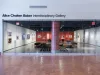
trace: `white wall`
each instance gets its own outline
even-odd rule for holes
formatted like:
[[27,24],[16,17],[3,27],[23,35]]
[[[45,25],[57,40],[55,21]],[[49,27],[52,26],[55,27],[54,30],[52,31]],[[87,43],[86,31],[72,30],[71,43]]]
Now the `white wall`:
[[95,36],[96,44],[100,46],[100,27],[99,27],[97,28],[96,29],[96,35]]
[[[96,42],[96,28],[92,28],[88,29],[85,29],[85,43],[90,44],[94,44],[95,46]],[[97,30],[97,32],[98,32],[98,31]],[[97,33],[97,35],[98,35],[98,34]]]
[[90,31],[89,42],[91,44],[96,44],[96,40],[95,36],[96,38],[95,32],[95,28],[90,28],[89,31]]
[[[4,50],[6,50],[16,47],[24,45],[29,43],[36,42],[36,32],[32,30],[31,30],[18,26],[8,23],[4,22]],[[24,40],[22,40],[22,36],[23,32],[25,35],[30,34],[30,39],[27,39],[27,38]],[[9,44],[8,42],[8,38],[12,38],[12,43]],[[8,34],[8,32],[12,32],[12,36],[8,36],[7,32]],[[19,36],[19,38],[17,41],[16,36]],[[35,35],[32,35],[33,34]]]
[[74,31],[74,41],[79,42],[83,42],[84,32],[84,30],[76,30],[78,31]]
[[77,33],[78,32],[74,31],[74,41],[77,42]]
[[100,27],[97,27],[93,28],[85,29],[85,34],[83,34],[83,30],[74,31],[75,35],[76,34],[74,38],[74,41],[78,42],[77,38],[77,34],[80,34],[81,36],[81,43],[83,41],[82,38],[82,36],[85,40],[86,41],[82,43],[84,43],[96,45],[100,46]]
[[89,44],[89,39],[90,33],[89,29],[85,29],[85,43]]

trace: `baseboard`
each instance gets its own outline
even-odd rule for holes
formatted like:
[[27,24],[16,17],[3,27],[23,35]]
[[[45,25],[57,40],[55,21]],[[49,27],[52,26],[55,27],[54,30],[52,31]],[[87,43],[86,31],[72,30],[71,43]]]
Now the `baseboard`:
[[88,43],[78,42],[76,43],[86,44],[95,46],[100,47],[100,45],[90,44]]
[[[16,48],[28,45],[28,44],[35,43],[33,42],[30,43],[19,46],[15,47]],[[2,51],[5,52],[13,49],[15,48],[12,48],[10,49]]]

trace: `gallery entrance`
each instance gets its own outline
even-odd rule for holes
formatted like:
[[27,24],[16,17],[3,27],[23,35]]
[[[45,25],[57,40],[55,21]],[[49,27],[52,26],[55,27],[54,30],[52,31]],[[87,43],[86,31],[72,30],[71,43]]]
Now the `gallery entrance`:
[[[3,45],[4,50],[2,51],[5,53],[77,53],[75,54],[81,53],[85,54],[85,53],[89,54],[90,53],[96,53],[96,47],[97,47],[100,48],[98,47],[99,43],[97,43],[97,39],[99,42],[99,24],[92,25],[92,22],[94,21],[28,21],[30,20],[24,21],[12,21],[4,20],[3,23],[4,40]],[[95,39],[94,35],[95,37],[96,35],[96,40],[93,39]],[[96,46],[95,48],[94,45]],[[97,22],[96,20],[95,22]],[[92,32],[94,33],[91,33]]]

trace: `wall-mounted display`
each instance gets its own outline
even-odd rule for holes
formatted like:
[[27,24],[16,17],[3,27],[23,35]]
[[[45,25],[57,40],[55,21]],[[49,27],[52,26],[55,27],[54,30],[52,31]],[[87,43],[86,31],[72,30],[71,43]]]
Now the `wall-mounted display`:
[[12,40],[11,38],[8,38],[8,43],[11,44]]
[[8,36],[12,36],[12,32],[8,32]]
[[39,35],[36,37],[40,38],[43,36]]
[[27,39],[30,39],[30,34],[27,34]]
[[[36,41],[48,41],[48,39],[52,39],[52,33],[47,31],[48,32],[44,31],[46,32],[36,32]],[[59,36],[59,40],[62,41],[63,38],[65,41],[70,40],[68,41],[73,41],[74,39],[74,32],[69,31],[71,32],[65,31],[64,32],[60,32],[58,38]],[[45,38],[44,39],[44,37],[45,37]]]
[[17,41],[19,38],[19,36],[16,36]]
[[22,34],[22,40],[25,40],[25,36],[26,38],[25,34]]
[[32,33],[32,36],[36,36],[36,33]]
[[32,33],[31,35],[33,36],[35,34]]
[[69,38],[72,38],[72,35],[69,35]]

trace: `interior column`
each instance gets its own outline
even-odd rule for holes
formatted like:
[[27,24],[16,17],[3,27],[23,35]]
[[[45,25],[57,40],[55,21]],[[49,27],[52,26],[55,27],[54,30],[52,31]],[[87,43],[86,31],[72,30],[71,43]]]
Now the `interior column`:
[[51,52],[54,53],[56,52],[54,51],[59,49],[59,36],[60,26],[60,22],[54,21],[52,23],[52,36],[51,43],[52,41],[51,46]]

